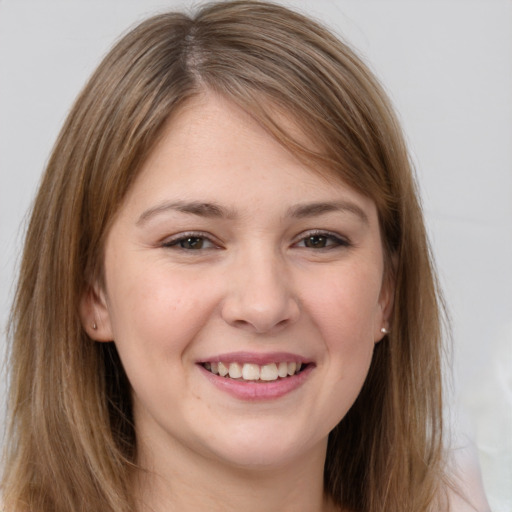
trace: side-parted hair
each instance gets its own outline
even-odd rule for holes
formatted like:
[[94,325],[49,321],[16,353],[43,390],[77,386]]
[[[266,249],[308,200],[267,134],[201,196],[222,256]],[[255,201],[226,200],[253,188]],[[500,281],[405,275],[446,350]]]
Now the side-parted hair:
[[[191,98],[206,91],[217,93],[243,108],[287,148],[313,168],[335,176],[373,200],[377,207],[386,262],[386,278],[394,282],[395,292],[391,332],[376,347],[368,377],[354,405],[329,436],[324,487],[338,505],[354,512],[421,512],[438,510],[444,479],[441,389],[441,305],[416,187],[402,132],[385,93],[369,70],[348,46],[314,21],[278,5],[248,0],[207,4],[192,17],[177,13],[160,14],[143,22],[122,38],[104,59],[78,97],[60,133],[39,188],[28,228],[9,332],[10,354],[9,429],[2,488],[6,511],[17,512],[131,512],[135,509],[130,482],[136,467],[137,444],[132,415],[130,387],[113,343],[96,343],[88,337],[80,322],[80,302],[93,282],[102,282],[104,244],[115,215],[145,160],[158,141],[168,120]],[[295,121],[316,149],[307,148],[286,131],[276,112],[284,113]]]

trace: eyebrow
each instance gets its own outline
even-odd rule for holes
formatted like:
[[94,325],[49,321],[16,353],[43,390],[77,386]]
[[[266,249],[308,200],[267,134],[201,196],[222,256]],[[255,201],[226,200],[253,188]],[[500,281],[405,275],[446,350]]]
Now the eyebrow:
[[[232,219],[236,217],[236,213],[232,210],[215,203],[195,201],[175,201],[171,202],[164,202],[146,210],[141,214],[136,223],[137,225],[141,225],[157,215],[170,211],[175,211],[207,218],[225,218]],[[362,208],[350,201],[342,200],[344,201],[324,202],[317,202],[295,205],[288,209],[286,216],[300,219],[320,216],[327,213],[335,212],[345,212],[352,213],[364,223],[369,224],[368,217]]]
[[169,211],[177,211],[183,213],[196,215],[201,217],[214,218],[231,218],[235,216],[233,212],[215,203],[210,203],[195,201],[188,202],[184,201],[176,201],[172,202],[165,202],[145,210],[140,216],[136,223],[138,226],[146,222],[156,215]]
[[368,216],[362,208],[352,201],[342,200],[343,201],[325,202],[316,202],[293,206],[288,211],[287,215],[296,218],[303,218],[314,217],[333,212],[347,212],[352,214],[359,218],[364,224],[369,224]]

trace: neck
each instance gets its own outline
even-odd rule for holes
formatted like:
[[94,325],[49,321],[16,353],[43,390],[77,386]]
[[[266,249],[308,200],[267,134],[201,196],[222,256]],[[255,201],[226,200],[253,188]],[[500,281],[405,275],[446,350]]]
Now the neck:
[[324,495],[323,484],[323,469],[325,458],[326,442],[307,453],[278,468],[253,468],[237,467],[221,461],[203,457],[188,452],[182,445],[174,446],[171,457],[165,457],[165,451],[151,452],[142,446],[140,451],[141,467],[152,468],[138,474],[136,481],[137,494],[140,498],[138,512],[189,512],[201,510],[212,512],[254,512],[264,510],[268,512],[335,512],[340,510]]

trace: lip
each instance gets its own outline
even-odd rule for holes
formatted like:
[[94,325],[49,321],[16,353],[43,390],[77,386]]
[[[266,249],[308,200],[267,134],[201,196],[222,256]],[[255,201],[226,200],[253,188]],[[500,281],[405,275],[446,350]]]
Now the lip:
[[255,354],[240,352],[221,355],[205,360],[204,362],[221,362],[229,363],[233,362],[246,363],[250,363],[262,365],[274,362],[294,362],[306,364],[306,367],[299,373],[292,376],[274,381],[263,382],[245,381],[232,379],[214,374],[203,367],[201,362],[196,363],[203,376],[218,389],[240,400],[247,401],[266,401],[278,399],[292,392],[302,386],[310,376],[315,367],[315,365],[295,354],[282,353],[264,354]]
[[262,366],[266,364],[285,362],[292,362],[304,364],[312,363],[311,361],[299,355],[285,352],[261,353],[242,352],[233,352],[217,355],[196,361],[197,363],[202,364],[207,362],[226,363],[256,364]]

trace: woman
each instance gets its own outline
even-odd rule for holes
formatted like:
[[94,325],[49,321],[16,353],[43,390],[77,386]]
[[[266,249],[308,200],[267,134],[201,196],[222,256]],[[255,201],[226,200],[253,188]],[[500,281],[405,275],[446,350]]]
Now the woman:
[[146,21],[123,38],[105,58],[78,99],[61,132],[37,196],[28,231],[11,326],[11,426],[3,487],[6,510],[16,512],[207,510],[400,511],[447,510],[449,485],[443,452],[441,405],[441,340],[439,296],[408,156],[397,121],[379,84],[353,52],[316,23],[281,7],[266,3],[232,2],[206,6],[192,19],[180,14],[165,14]]

